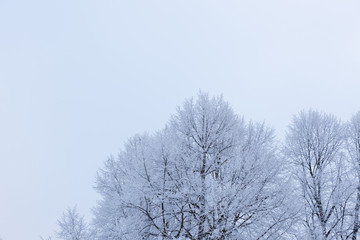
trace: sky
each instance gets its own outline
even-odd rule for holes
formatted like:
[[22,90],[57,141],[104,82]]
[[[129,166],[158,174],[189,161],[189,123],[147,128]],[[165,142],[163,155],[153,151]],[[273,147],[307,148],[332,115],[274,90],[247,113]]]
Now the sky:
[[178,106],[201,90],[212,95],[222,94],[237,114],[254,121],[264,121],[275,130],[281,140],[294,114],[309,108],[334,114],[345,122],[360,109],[360,1],[356,0],[260,0],[256,1],[228,0],[180,0],[129,1],[113,0],[34,0],[30,1],[0,0],[0,239],[7,240],[35,239],[52,235],[57,228],[56,221],[67,207],[77,205],[79,212],[91,220],[91,209],[99,198],[93,189],[96,173],[108,156],[117,153],[132,135],[145,132],[151,133],[164,127]]

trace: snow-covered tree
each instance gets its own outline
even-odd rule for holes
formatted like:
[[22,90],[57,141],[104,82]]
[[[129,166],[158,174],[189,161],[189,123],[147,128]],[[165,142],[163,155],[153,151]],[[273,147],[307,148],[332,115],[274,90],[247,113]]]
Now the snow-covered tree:
[[300,188],[299,194],[303,207],[303,221],[308,233],[306,238],[315,239],[345,239],[348,235],[348,208],[349,200],[352,194],[346,178],[346,174],[347,169],[345,160],[342,156],[343,138],[343,128],[340,122],[334,116],[313,111],[302,112],[297,116],[295,116],[287,134],[286,141],[286,154],[291,160],[294,165],[293,172],[297,178]]
[[352,240],[356,240],[359,234],[360,223],[359,219],[360,205],[360,112],[356,113],[347,124],[347,144],[346,144],[348,152],[349,159],[354,170],[354,177],[356,197],[354,201],[355,202],[353,212],[353,221],[352,236]]
[[63,213],[62,217],[58,221],[59,230],[57,233],[57,237],[61,239],[68,240],[88,240],[89,238],[88,232],[87,225],[85,222],[83,217],[78,214],[76,207],[73,208],[69,208]]
[[[40,237],[41,240],[52,240],[52,237],[50,236],[46,237]],[[1,240],[1,237],[0,239]]]
[[153,134],[136,135],[130,138],[116,157],[110,156],[105,163],[103,168],[98,171],[95,188],[101,194],[101,199],[93,210],[94,218],[91,225],[87,225],[75,208],[67,210],[58,222],[60,229],[57,233],[58,238],[69,240],[93,239],[100,240],[161,240],[169,239],[190,240],[235,240],[271,239],[355,240],[359,238],[360,218],[360,112],[353,116],[351,120],[344,126],[335,116],[314,111],[304,111],[294,117],[286,135],[284,146],[280,152],[272,130],[263,123],[248,122],[234,113],[230,106],[220,97],[212,98],[201,92],[196,100],[191,99],[184,102],[163,129]]
[[221,97],[211,98],[201,93],[196,101],[190,100],[186,101],[163,130],[153,135],[138,135],[129,140],[123,151],[116,158],[111,157],[107,160],[103,169],[99,171],[96,187],[102,198],[95,210],[95,218],[94,223],[97,230],[97,239],[268,239],[276,239],[284,235],[292,220],[289,208],[285,207],[286,197],[285,186],[280,183],[281,162],[278,156],[272,130],[260,123],[247,123],[235,114],[228,104]]

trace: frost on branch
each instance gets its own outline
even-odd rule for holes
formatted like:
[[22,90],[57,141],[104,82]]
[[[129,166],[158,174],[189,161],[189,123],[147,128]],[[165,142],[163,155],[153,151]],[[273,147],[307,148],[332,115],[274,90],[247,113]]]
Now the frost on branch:
[[60,230],[57,233],[57,237],[61,239],[68,240],[88,240],[88,233],[87,226],[85,222],[83,217],[78,214],[76,207],[73,208],[68,208],[63,214],[60,220],[58,220],[58,225]]
[[347,239],[349,235],[351,218],[351,214],[349,208],[352,199],[351,182],[347,176],[348,167],[342,151],[344,142],[344,129],[340,121],[333,116],[313,111],[307,111],[295,116],[293,121],[289,128],[286,140],[286,155],[294,165],[292,172],[297,177],[298,189],[298,193],[299,199],[298,204],[303,206],[301,213],[304,229],[297,231],[309,239]]
[[96,189],[103,196],[95,210],[95,223],[98,239],[272,239],[283,235],[289,224],[289,212],[282,204],[285,200],[284,187],[279,179],[281,161],[278,157],[273,137],[273,131],[261,123],[246,123],[242,118],[237,116],[226,102],[221,97],[209,98],[207,94],[199,94],[198,99],[186,101],[163,130],[153,135],[138,135],[129,140],[124,149],[116,158],[111,157],[106,161],[105,166],[98,174]]
[[216,240],[306,239],[317,240],[340,239],[358,239],[360,226],[360,113],[356,114],[348,123],[343,124],[334,116],[313,111],[302,112],[295,116],[288,130],[285,142],[280,145],[274,139],[273,131],[263,123],[248,122],[234,113],[230,106],[220,97],[211,98],[206,94],[200,93],[196,100],[191,99],[186,101],[171,118],[166,126],[155,134],[136,135],[129,139],[119,154],[108,158],[103,168],[98,171],[95,188],[102,197],[93,210],[94,218],[89,227],[74,209],[68,209],[59,222],[60,230],[57,235],[62,239],[131,240],[143,239]]

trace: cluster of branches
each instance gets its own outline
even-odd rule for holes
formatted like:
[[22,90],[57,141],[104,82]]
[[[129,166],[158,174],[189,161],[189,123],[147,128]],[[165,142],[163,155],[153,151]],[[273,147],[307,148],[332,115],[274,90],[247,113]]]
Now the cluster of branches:
[[360,113],[354,116],[349,123],[343,124],[334,116],[313,111],[302,112],[294,118],[288,130],[285,142],[281,144],[275,140],[273,130],[260,123],[246,122],[234,113],[230,106],[220,97],[211,98],[206,94],[200,93],[197,100],[187,100],[171,119],[164,129],[152,135],[137,135],[130,139],[117,157],[109,157],[97,174],[96,189],[103,198],[94,209],[94,219],[88,226],[74,209],[69,209],[59,221],[58,238],[69,240],[94,239],[100,240],[117,239],[186,239],[190,240],[267,239],[357,239],[360,225],[359,219],[360,199]]
[[352,117],[352,119],[347,123],[342,124],[335,116],[312,111],[302,112],[294,118],[289,128],[285,142],[284,153],[284,157],[289,160],[288,167],[295,177],[295,181],[292,184],[294,191],[302,199],[298,202],[302,205],[301,216],[302,228],[298,229],[309,239],[357,239],[359,230],[360,184],[360,112]]

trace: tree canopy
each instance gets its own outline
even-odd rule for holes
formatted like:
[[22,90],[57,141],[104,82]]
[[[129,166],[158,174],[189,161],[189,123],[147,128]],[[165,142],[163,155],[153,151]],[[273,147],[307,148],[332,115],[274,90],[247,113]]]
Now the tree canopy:
[[359,221],[360,197],[360,114],[355,115],[348,123],[343,124],[333,115],[312,111],[303,111],[294,117],[288,129],[284,144],[275,140],[274,131],[263,123],[247,121],[241,116],[237,115],[222,97],[211,97],[201,92],[196,99],[188,99],[170,119],[164,128],[153,134],[139,134],[130,138],[118,155],[109,157],[97,174],[95,189],[101,195],[101,199],[94,208],[94,219],[88,226],[74,209],[69,209],[59,221],[60,230],[57,236],[63,239],[96,239],[100,240],[117,239],[181,239],[185,240],[298,239],[357,239],[360,225]]

